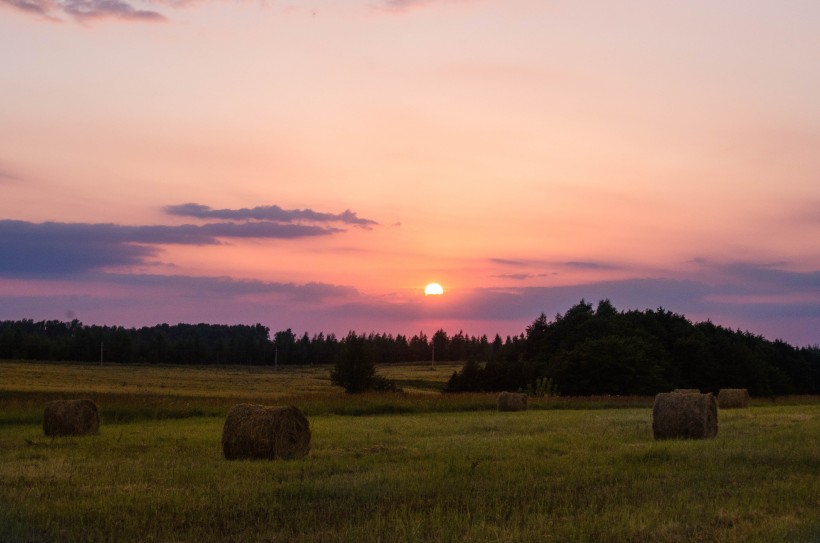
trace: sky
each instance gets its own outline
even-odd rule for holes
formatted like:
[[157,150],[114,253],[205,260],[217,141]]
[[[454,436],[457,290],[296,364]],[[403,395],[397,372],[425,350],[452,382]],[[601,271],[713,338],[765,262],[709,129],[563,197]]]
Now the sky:
[[[164,323],[264,324],[273,331],[414,333],[519,334],[542,312],[552,319],[578,302],[608,299],[620,310],[660,309],[801,346],[820,344],[820,32],[820,2],[733,0],[723,2],[512,0],[0,0],[0,319],[52,319],[134,327]],[[423,296],[429,282],[442,284],[443,296]]]

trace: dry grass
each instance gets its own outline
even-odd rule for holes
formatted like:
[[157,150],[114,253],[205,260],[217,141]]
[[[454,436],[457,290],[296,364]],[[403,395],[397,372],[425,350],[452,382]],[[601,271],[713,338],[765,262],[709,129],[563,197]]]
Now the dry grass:
[[[271,378],[269,391],[240,383],[273,373],[271,368],[107,367],[99,374],[85,367],[108,393],[73,392],[66,374],[79,375],[77,366],[31,364],[50,373],[40,390],[9,378],[5,370],[24,363],[0,363],[0,541],[173,542],[325,543],[335,541],[452,543],[466,541],[608,541],[678,543],[684,541],[818,541],[820,401],[819,397],[755,398],[751,409],[720,411],[721,434],[712,440],[653,440],[651,430],[652,397],[529,398],[529,411],[513,415],[495,412],[497,394],[379,393],[352,395],[314,380],[329,368],[280,368],[281,383]],[[238,403],[300,406],[310,418],[310,454],[302,460],[283,462],[225,462],[219,439],[228,409]],[[43,405],[50,399],[92,396],[100,407],[104,424],[98,436],[56,439],[42,438]],[[138,391],[140,374],[155,387],[163,371],[174,385],[153,393],[120,392],[114,386],[117,374],[134,376]],[[396,374],[425,387],[441,377],[427,367],[396,367]],[[224,372],[237,375],[224,382],[228,393],[208,396],[207,389],[223,385]],[[305,383],[292,381],[291,372],[304,372]],[[197,380],[205,373],[214,377],[212,383]]]
[[546,542],[572,541],[681,543],[687,541],[796,541],[817,541],[820,467],[820,405],[767,406],[721,413],[721,434],[713,440],[652,440],[648,406],[607,410],[532,410],[514,415],[494,412],[495,394],[490,409],[477,412],[405,414],[365,417],[311,416],[311,452],[305,459],[285,462],[225,461],[218,442],[225,416],[104,425],[98,437],[59,439],[42,438],[36,425],[8,425],[0,435],[0,542],[77,541],[92,543],[177,542],[320,543],[354,541],[365,543]]
[[[341,390],[330,382],[331,365],[301,366],[280,366],[277,372],[272,366],[190,366],[118,364],[58,363],[22,361],[0,361],[0,391],[83,394],[96,393],[155,395],[169,395],[217,398],[253,398],[264,399],[333,393]],[[462,363],[437,363],[434,367],[429,363],[377,365],[377,372],[391,380],[396,380],[406,392],[435,392],[442,388],[454,371],[461,368]]]

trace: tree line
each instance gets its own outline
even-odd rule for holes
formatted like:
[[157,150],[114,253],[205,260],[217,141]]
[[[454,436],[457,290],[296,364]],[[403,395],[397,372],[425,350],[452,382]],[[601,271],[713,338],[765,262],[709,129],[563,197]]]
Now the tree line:
[[820,350],[819,346],[796,348],[780,340],[774,341],[746,332],[734,331],[714,324],[710,321],[694,324],[682,316],[663,309],[619,312],[607,299],[599,302],[596,308],[583,300],[563,314],[559,314],[551,321],[542,313],[510,349],[504,349],[484,364],[469,360],[460,371],[454,373],[447,385],[448,391],[468,391],[529,390],[546,380],[561,395],[649,395],[677,388],[716,392],[721,388],[746,388],[755,396],[791,394],[820,394]]
[[[116,363],[294,365],[316,364],[355,365],[357,360],[365,365],[423,361],[467,361],[448,381],[447,391],[533,390],[548,380],[552,389],[563,395],[616,394],[650,394],[675,388],[697,388],[708,392],[728,387],[748,388],[753,395],[820,394],[820,346],[797,348],[784,342],[718,326],[709,321],[696,324],[668,310],[619,311],[606,299],[595,307],[583,300],[550,321],[543,313],[518,336],[468,336],[461,331],[452,336],[440,329],[429,337],[423,332],[410,336],[381,333],[360,334],[352,331],[340,339],[333,334],[295,335],[291,328],[273,333],[263,325],[164,324],[139,328],[87,325],[77,321],[0,321],[0,359],[17,359]],[[389,386],[379,381],[377,387]]]
[[261,325],[167,324],[138,328],[112,326],[86,325],[75,319],[69,322],[55,320],[37,321],[30,320],[0,321],[0,359],[129,363],[179,364],[183,365],[204,364],[288,365],[333,364],[346,352],[346,345],[356,338],[361,344],[360,354],[372,362],[395,363],[417,361],[440,361],[487,360],[493,356],[493,349],[503,344],[498,336],[492,344],[485,337],[466,336],[462,331],[450,337],[443,329],[429,337],[423,332],[410,336],[379,333],[360,334],[353,332],[340,339],[333,334],[297,335],[290,329],[278,331],[272,335],[268,327]]

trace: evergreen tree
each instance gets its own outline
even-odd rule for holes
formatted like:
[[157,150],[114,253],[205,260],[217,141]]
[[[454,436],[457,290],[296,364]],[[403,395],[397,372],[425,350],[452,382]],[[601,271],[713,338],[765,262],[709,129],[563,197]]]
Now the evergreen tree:
[[369,352],[367,338],[350,331],[346,337],[341,341],[341,350],[340,355],[331,373],[331,382],[335,385],[343,387],[349,393],[360,393],[368,390],[391,391],[397,390],[396,386],[390,381],[376,374],[374,361]]

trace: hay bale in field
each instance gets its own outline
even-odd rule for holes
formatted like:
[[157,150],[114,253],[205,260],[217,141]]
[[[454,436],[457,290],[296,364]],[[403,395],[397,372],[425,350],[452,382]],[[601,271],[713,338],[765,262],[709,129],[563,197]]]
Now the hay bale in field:
[[683,438],[701,439],[706,438],[714,438],[717,434],[718,427],[717,410],[717,403],[713,394],[696,394],[662,393],[656,396],[653,404],[652,421],[654,439]]
[[497,407],[498,411],[526,411],[528,408],[528,396],[524,393],[519,393],[501,392],[498,397],[497,402]]
[[743,388],[744,389],[720,389],[718,395],[718,404],[721,409],[740,408],[744,408],[748,407],[750,397],[747,389]]
[[58,400],[47,403],[44,410],[43,428],[46,436],[77,436],[98,434],[100,422],[99,412],[95,403],[89,399],[82,399],[78,400]]
[[297,407],[269,406],[249,404],[240,404],[231,408],[227,415],[223,428],[222,441],[223,454],[226,459],[292,459],[304,457],[308,454],[311,435],[308,421],[301,410]]
[[672,391],[675,393],[684,394],[699,394],[701,393],[699,389],[676,389]]

